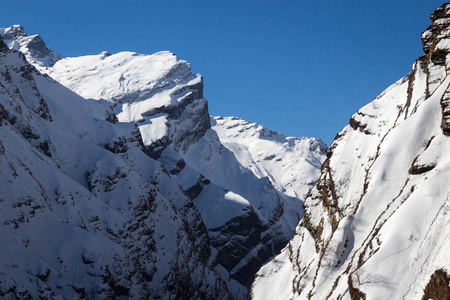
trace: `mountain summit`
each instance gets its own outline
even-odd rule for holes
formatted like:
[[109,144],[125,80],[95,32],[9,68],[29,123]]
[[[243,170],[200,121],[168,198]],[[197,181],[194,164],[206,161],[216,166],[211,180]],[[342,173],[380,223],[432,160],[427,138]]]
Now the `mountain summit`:
[[282,252],[258,272],[252,291],[255,299],[449,299],[450,225],[449,219],[450,207],[448,178],[450,178],[450,164],[448,152],[450,145],[450,77],[448,72],[450,65],[450,3],[446,3],[437,9],[431,16],[432,25],[422,33],[424,55],[418,58],[409,74],[392,85],[373,101],[356,112],[350,119],[349,124],[336,137],[329,149],[319,180],[304,203],[304,216],[296,228],[294,236]]
[[61,56],[47,47],[43,40],[39,35],[35,35],[29,36],[25,33],[24,28],[20,25],[14,25],[8,28],[0,28],[0,34],[2,38],[9,48],[19,51],[25,55],[28,61],[40,70],[43,70],[44,68],[52,66],[54,63],[62,58]]

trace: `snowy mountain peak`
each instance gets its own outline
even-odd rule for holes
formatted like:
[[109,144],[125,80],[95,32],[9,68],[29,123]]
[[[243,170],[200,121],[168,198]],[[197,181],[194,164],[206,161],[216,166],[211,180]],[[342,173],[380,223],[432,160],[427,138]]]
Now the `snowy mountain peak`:
[[22,52],[26,56],[27,60],[42,72],[46,68],[54,65],[59,60],[63,57],[47,47],[47,46],[41,37],[37,35],[28,36],[21,25],[14,25],[8,28],[0,28],[0,35],[9,48],[15,50]]
[[[203,80],[200,74],[192,74],[190,64],[167,50],[150,55],[145,55],[132,52],[122,52],[115,54],[103,53],[95,55],[60,59],[53,67],[42,70],[70,89],[84,97],[98,100],[103,99],[113,103],[119,122],[136,122],[140,128],[144,143],[153,157],[157,157],[169,142],[173,142],[176,149],[182,149],[186,150],[188,146],[199,139],[210,127],[209,115],[206,101],[203,97]],[[158,124],[157,129],[147,130],[151,124]]]
[[16,39],[20,37],[25,37],[29,36],[25,33],[23,26],[19,25],[12,25],[11,27],[7,28],[0,28],[0,35],[6,40],[11,40]]
[[[269,178],[276,188],[289,196],[302,199],[306,198],[312,186],[315,182],[321,165],[325,155],[326,146],[320,139],[301,137],[303,138],[287,137],[277,132],[264,127],[264,126],[234,117],[213,117],[212,122],[212,129],[216,132],[224,146],[234,153],[241,165],[252,171],[257,176],[261,178],[265,177]],[[297,174],[305,174],[300,178],[296,178]]]
[[246,299],[254,276],[258,269],[285,246],[302,214],[302,202],[319,175],[321,162],[325,159],[325,144],[315,139],[287,137],[259,125],[235,118],[210,118],[201,75],[192,74],[190,64],[168,51],[147,55],[130,52],[111,54],[107,52],[75,58],[63,58],[48,48],[39,35],[27,36],[20,26],[0,30],[6,44],[0,40],[0,220],[2,225],[0,249],[0,298],[60,298],[213,299]]
[[[113,55],[106,52],[95,55],[67,58],[60,60],[49,70],[45,70],[49,75],[61,81],[64,85],[85,97],[96,99],[104,99],[113,102],[124,103],[139,102],[150,98],[163,89],[172,89],[178,84],[192,80],[201,81],[201,76],[192,74],[190,64],[168,51],[163,51],[151,55],[147,55],[130,52],[121,52]],[[170,101],[167,97],[161,103],[153,99],[154,107]],[[102,85],[98,85],[93,79],[99,77],[101,73],[103,80]]]
[[423,49],[426,55],[435,63],[445,63],[445,54],[450,51],[450,43],[448,40],[448,30],[450,26],[450,3],[447,3],[439,7],[432,13],[430,17],[432,24],[422,33],[422,37]]

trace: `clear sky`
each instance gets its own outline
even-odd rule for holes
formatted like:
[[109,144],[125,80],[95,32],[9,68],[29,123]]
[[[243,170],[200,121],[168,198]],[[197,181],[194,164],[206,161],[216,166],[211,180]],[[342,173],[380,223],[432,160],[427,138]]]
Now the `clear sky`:
[[338,0],[242,1],[194,0],[98,1],[94,0],[62,1],[17,0],[0,3],[0,27],[8,27],[14,24],[22,24],[29,35],[39,33],[50,48],[65,56],[78,56],[99,53],[104,50],[114,53],[127,50],[148,54],[167,49],[191,63],[193,72],[204,75],[205,93],[212,115],[237,116],[260,124],[289,136],[314,136],[330,143],[356,110],[368,103],[387,87],[408,73],[416,58],[422,54],[420,35],[430,24],[429,15],[445,1],[433,0],[389,0],[367,1]]

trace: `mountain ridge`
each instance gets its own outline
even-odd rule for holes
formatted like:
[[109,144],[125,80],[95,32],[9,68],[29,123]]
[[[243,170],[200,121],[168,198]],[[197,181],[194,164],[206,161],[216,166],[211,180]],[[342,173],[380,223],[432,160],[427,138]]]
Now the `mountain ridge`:
[[447,1],[431,15],[432,24],[422,33],[424,55],[417,59],[410,73],[392,85],[373,101],[356,112],[350,119],[349,125],[340,132],[330,146],[319,180],[303,204],[305,215],[296,228],[294,236],[282,253],[259,271],[252,289],[252,296],[257,299],[271,299],[275,296],[288,299],[409,299],[428,298],[431,294],[424,294],[426,286],[433,286],[433,277],[440,272],[448,273],[448,231],[449,190],[446,181],[449,171],[446,151],[448,146],[447,117],[448,113],[447,102],[450,79],[448,75],[448,31],[450,24],[450,5]]
[[[290,183],[302,195],[311,188],[311,180],[319,175],[317,163],[303,162],[308,179],[299,185],[294,181],[275,185],[265,176],[259,176],[238,161],[237,154],[225,146],[211,124],[201,76],[190,73],[190,65],[168,52],[147,55],[125,52],[112,55],[108,53],[78,58],[65,58],[53,52],[44,44],[36,47],[20,26],[13,26],[9,29],[0,29],[0,36],[10,33],[6,49],[0,38],[2,72],[0,77],[2,133],[11,135],[2,138],[0,164],[11,173],[0,173],[4,188],[0,194],[4,207],[0,214],[4,226],[5,254],[3,264],[6,276],[0,279],[0,295],[7,297],[110,297],[246,299],[254,272],[284,246],[301,214],[301,198],[291,196],[280,187]],[[281,135],[275,135],[279,140],[265,136],[267,145],[280,145],[278,154],[293,151],[318,162],[324,158],[325,145],[314,139],[304,139],[305,144],[285,142]],[[291,165],[292,156],[287,155],[280,158]],[[263,169],[259,161],[252,161],[253,165]],[[33,168],[34,160],[43,162]],[[308,143],[317,145],[312,152]],[[21,257],[14,256],[13,252],[23,253]],[[14,154],[16,148],[27,149]],[[84,99],[71,90],[83,94]],[[239,130],[248,131],[243,125]],[[79,239],[86,241],[77,245]]]

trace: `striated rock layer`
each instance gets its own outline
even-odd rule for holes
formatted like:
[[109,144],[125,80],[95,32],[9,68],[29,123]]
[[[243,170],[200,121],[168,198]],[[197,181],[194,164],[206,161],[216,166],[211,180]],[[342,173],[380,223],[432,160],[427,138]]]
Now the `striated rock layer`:
[[450,261],[450,207],[448,178],[450,178],[449,100],[450,78],[450,2],[437,9],[431,16],[432,25],[422,33],[424,55],[414,63],[411,73],[392,85],[372,102],[359,110],[350,118],[350,124],[338,134],[328,151],[319,180],[304,203],[305,214],[295,230],[294,236],[282,252],[259,271],[252,288],[252,294],[255,299],[417,299],[433,297],[448,298],[447,286]]
[[20,25],[0,30],[0,70],[0,221],[2,225],[0,252],[0,296],[7,298],[101,298],[128,297],[140,299],[248,299],[249,287],[258,269],[285,246],[302,214],[301,203],[318,177],[326,146],[320,140],[288,138],[259,125],[227,118],[210,118],[203,88],[202,76],[191,73],[190,65],[169,52],[144,55],[130,52],[63,58],[47,47],[39,36],[28,36]]

